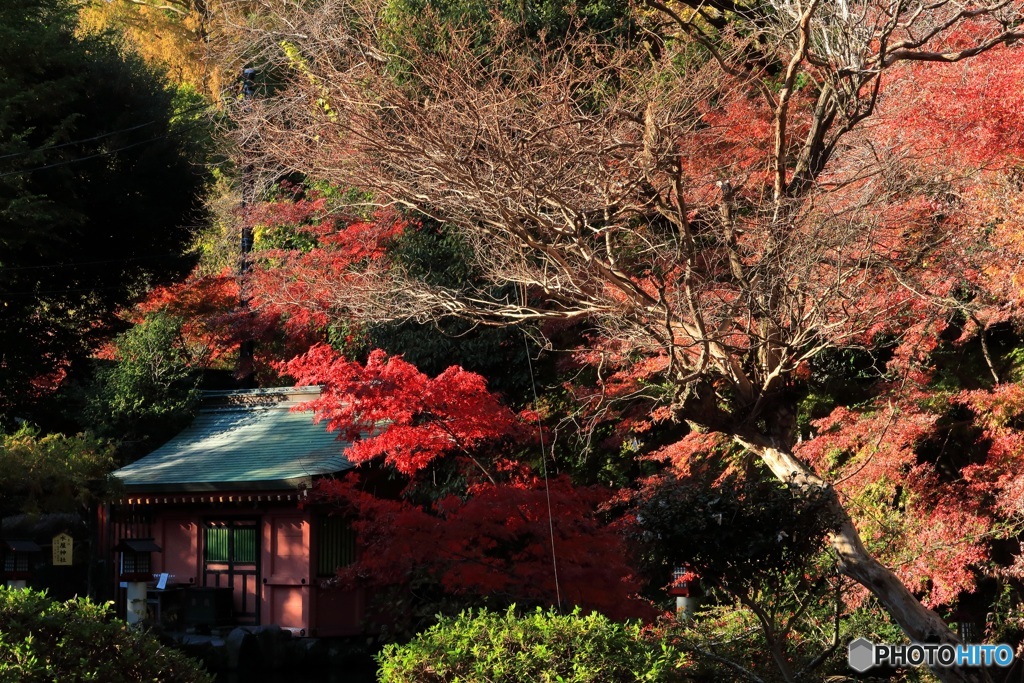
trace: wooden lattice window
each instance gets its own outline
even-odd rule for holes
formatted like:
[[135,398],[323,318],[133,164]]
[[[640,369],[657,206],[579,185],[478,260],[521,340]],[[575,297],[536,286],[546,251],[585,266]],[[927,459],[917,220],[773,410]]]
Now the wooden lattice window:
[[27,572],[29,569],[29,559],[27,555],[19,553],[9,552],[4,559],[4,573]]
[[211,523],[204,529],[205,562],[210,563],[256,564],[257,560],[258,548],[257,529],[256,525],[236,525],[228,523]]
[[339,568],[346,567],[355,562],[356,556],[355,533],[352,529],[348,519],[343,517],[327,516],[319,518],[317,526],[318,540],[318,547],[317,570],[318,576],[325,577],[333,576]]

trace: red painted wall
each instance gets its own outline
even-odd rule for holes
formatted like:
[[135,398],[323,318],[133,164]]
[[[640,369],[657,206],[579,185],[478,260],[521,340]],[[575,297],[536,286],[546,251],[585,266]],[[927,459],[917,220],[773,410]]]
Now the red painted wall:
[[[139,506],[111,510],[110,536],[114,545],[122,537],[141,538],[152,537],[163,551],[152,556],[153,574],[169,573],[168,585],[204,586],[203,529],[207,519],[260,518],[259,580],[252,588],[259,603],[259,624],[273,624],[292,629],[295,635],[330,637],[362,634],[364,600],[362,590],[339,590],[316,577],[315,560],[316,546],[310,514],[291,505],[257,507],[251,503],[231,505],[206,503]],[[241,596],[236,596],[236,606],[241,603]]]

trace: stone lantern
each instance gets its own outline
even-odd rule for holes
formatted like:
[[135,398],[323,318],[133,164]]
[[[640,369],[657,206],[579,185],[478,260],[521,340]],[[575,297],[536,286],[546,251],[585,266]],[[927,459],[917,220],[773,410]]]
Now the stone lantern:
[[681,619],[688,620],[692,617],[696,610],[699,600],[700,589],[699,584],[699,579],[694,572],[684,565],[673,570],[673,580],[668,590],[669,594],[676,597],[676,603],[677,613]]
[[161,552],[161,549],[152,538],[122,539],[113,549],[121,553],[120,580],[127,585],[127,603],[126,620],[129,625],[138,625],[145,619],[147,610],[147,597],[148,583],[153,580],[152,565],[152,552]]

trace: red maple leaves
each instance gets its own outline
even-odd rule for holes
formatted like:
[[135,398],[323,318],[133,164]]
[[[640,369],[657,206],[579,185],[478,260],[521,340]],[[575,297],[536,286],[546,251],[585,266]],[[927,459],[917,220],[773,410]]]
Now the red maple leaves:
[[341,507],[354,516],[353,526],[364,544],[358,563],[340,572],[343,582],[380,588],[427,582],[441,587],[446,593],[472,602],[486,596],[500,602],[555,604],[560,597],[563,603],[597,610],[614,618],[651,616],[651,606],[635,597],[640,585],[629,562],[622,535],[597,510],[610,493],[601,487],[575,487],[565,476],[551,480],[549,490],[540,481],[526,487],[503,484],[484,484],[468,497],[450,495],[428,504],[379,497],[363,490],[355,479],[324,482],[315,493],[318,501]]
[[[382,462],[404,475],[405,486],[391,495],[378,495],[367,483],[373,476],[359,471],[343,480],[321,481],[314,493],[314,501],[347,511],[364,544],[358,563],[340,573],[344,579],[364,586],[391,587],[426,581],[455,596],[489,596],[507,602],[554,604],[559,598],[615,616],[633,616],[650,611],[646,603],[630,598],[638,589],[619,530],[602,518],[599,509],[612,493],[603,487],[576,487],[564,475],[545,483],[528,465],[507,455],[510,447],[535,430],[489,392],[483,377],[454,366],[432,379],[402,359],[377,350],[370,354],[365,364],[348,360],[324,344],[282,366],[301,384],[320,384],[322,396],[297,408],[309,410],[352,444],[344,453],[354,463]],[[446,478],[455,477],[455,493],[436,484],[438,468]]]
[[339,431],[342,438],[355,442],[345,453],[351,462],[360,463],[381,457],[402,474],[411,475],[452,451],[468,455],[483,444],[509,436],[518,424],[515,415],[487,390],[485,380],[480,376],[457,367],[450,368],[435,378],[430,378],[399,357],[390,357],[381,350],[374,350],[364,364],[345,359],[327,345],[317,345],[305,354],[286,363],[283,368],[300,383],[322,385],[322,395],[301,407],[315,411],[316,419],[326,421],[329,429]]
[[325,325],[331,318],[351,305],[348,294],[370,287],[376,278],[386,278],[388,270],[387,248],[392,241],[406,229],[409,222],[394,210],[379,210],[369,218],[338,215],[330,212],[322,198],[313,201],[303,200],[294,204],[279,201],[250,216],[266,235],[265,246],[254,254],[256,265],[249,278],[249,294],[254,308],[279,314],[287,330],[296,330]]

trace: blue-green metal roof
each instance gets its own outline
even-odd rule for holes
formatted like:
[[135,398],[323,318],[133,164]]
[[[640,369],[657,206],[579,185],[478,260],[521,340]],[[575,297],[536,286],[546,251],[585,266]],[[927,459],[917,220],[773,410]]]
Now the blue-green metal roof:
[[308,484],[312,476],[336,473],[353,467],[342,454],[350,444],[336,439],[336,434],[327,431],[324,423],[314,424],[312,412],[296,412],[291,409],[299,403],[316,397],[319,393],[317,386],[296,389],[268,389],[227,392],[206,392],[200,413],[189,427],[147,456],[114,472],[129,491],[185,491],[292,488]]

